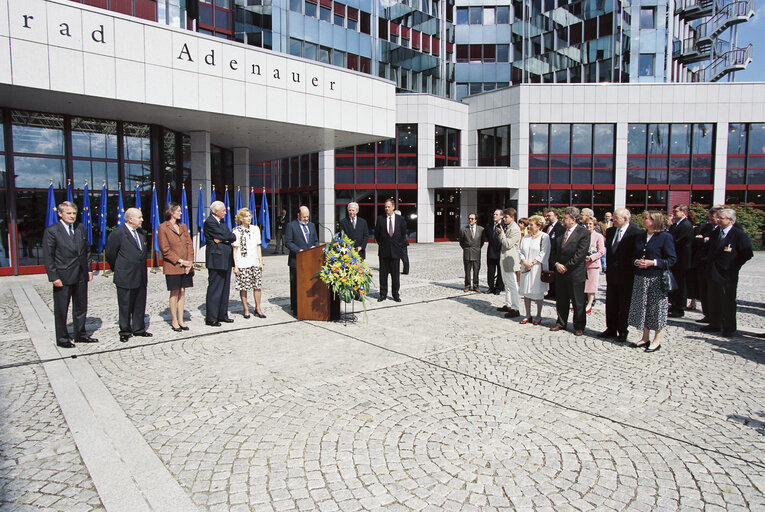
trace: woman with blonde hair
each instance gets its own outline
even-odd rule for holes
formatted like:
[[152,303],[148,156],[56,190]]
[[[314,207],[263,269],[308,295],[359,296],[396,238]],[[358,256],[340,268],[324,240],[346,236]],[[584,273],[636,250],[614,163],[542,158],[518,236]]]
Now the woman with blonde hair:
[[[662,329],[667,325],[669,304],[668,299],[668,292],[663,289],[662,282],[663,272],[675,265],[676,253],[672,235],[665,231],[666,220],[660,211],[643,211],[642,217],[645,233],[634,238],[634,264],[636,268],[628,320],[628,324],[642,330],[642,339],[633,347],[644,348],[646,352],[654,352],[660,349]],[[649,340],[650,329],[655,331],[653,342]]]
[[548,283],[542,282],[541,277],[542,270],[548,270],[548,265],[550,250],[550,238],[543,230],[546,222],[542,216],[534,215],[528,219],[528,229],[529,233],[522,238],[519,251],[521,267],[519,293],[524,298],[525,318],[519,323],[524,324],[532,322],[531,309],[531,302],[536,301],[536,317],[533,321],[533,325],[541,325],[541,314],[544,296],[547,292],[549,287]]
[[250,315],[247,300],[248,290],[253,290],[255,305],[255,315],[261,318],[266,318],[261,309],[262,272],[264,267],[261,245],[261,235],[258,226],[251,225],[252,215],[249,209],[243,208],[237,211],[236,218],[237,225],[232,231],[237,239],[232,243],[234,259],[235,288],[239,291],[243,306],[243,317],[249,319]]

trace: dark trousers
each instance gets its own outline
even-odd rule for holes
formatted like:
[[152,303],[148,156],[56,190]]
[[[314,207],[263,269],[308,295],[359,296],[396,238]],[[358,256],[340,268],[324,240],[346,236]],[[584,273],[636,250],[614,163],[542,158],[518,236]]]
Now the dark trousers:
[[85,337],[85,324],[87,309],[87,301],[88,281],[82,281],[71,285],[64,285],[61,287],[53,287],[54,314],[55,322],[55,333],[57,342],[70,339],[67,327],[67,318],[70,301],[72,302],[72,315],[74,334],[74,339],[77,340]]
[[703,268],[699,268],[696,276],[697,282],[697,287],[698,297],[701,302],[701,307],[702,313],[705,318],[709,318],[708,279],[703,270]]
[[499,259],[487,258],[487,285],[490,291],[500,291],[500,292],[504,290],[504,284],[502,280],[501,273],[499,270]]
[[281,252],[279,253],[284,254],[284,230],[277,230],[276,235],[276,241],[274,249],[274,253]]
[[[402,257],[400,261],[403,263],[403,268],[401,272],[403,274],[409,274],[410,265],[409,264],[408,249],[407,245],[402,248]],[[397,286],[395,290],[398,290]],[[397,291],[396,293],[395,297],[396,295],[397,297]]]
[[574,330],[584,330],[586,323],[584,281],[575,281],[561,278],[561,274],[556,274],[555,281],[557,281],[556,294],[557,324],[565,328],[567,325],[569,310],[569,304],[573,305],[574,312],[573,319],[573,324]]
[[687,302],[687,277],[688,273],[687,270],[673,269],[671,270],[677,282],[678,286],[677,290],[676,290],[669,295],[670,307],[670,311],[684,312]]
[[146,331],[145,320],[145,311],[147,292],[146,285],[132,289],[117,287],[119,315],[119,332],[120,336],[129,336],[133,334],[139,334]]
[[206,315],[205,320],[208,322],[214,322],[219,321],[228,317],[228,311],[231,276],[231,267],[225,270],[217,269],[208,269],[208,286],[206,296]]
[[382,298],[388,295],[388,276],[391,276],[392,295],[394,299],[399,297],[400,279],[400,258],[382,257],[379,258],[380,262],[380,282],[379,293]]
[[[480,258],[479,260],[463,260],[465,272],[465,287],[474,289],[478,288],[479,284],[479,275],[481,264]],[[472,278],[472,284],[471,281],[471,276]]]
[[708,281],[708,306],[710,326],[721,328],[723,332],[732,332],[737,330],[736,313],[737,309],[736,300],[737,286],[738,278],[723,284]]
[[628,330],[628,317],[634,280],[623,283],[607,283],[606,294],[606,326],[609,331],[613,331],[619,334],[626,335]]
[[292,313],[296,315],[297,313],[297,295],[296,284],[297,278],[296,271],[296,267],[289,267],[290,291],[290,305]]

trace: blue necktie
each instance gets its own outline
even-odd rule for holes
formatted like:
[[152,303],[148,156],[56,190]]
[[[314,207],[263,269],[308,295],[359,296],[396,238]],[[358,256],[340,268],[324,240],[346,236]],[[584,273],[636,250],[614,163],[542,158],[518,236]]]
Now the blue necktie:
[[307,225],[303,224],[301,224],[301,225],[304,235],[306,243],[307,245],[309,242],[309,231]]

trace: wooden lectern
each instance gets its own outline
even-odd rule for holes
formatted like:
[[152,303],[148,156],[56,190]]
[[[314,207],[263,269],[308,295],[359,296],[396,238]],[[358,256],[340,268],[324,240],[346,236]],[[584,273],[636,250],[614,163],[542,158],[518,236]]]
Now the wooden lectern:
[[339,299],[333,299],[331,291],[327,285],[319,279],[312,278],[320,269],[324,262],[323,245],[296,253],[297,295],[297,319],[302,320],[315,320],[326,321],[339,319]]

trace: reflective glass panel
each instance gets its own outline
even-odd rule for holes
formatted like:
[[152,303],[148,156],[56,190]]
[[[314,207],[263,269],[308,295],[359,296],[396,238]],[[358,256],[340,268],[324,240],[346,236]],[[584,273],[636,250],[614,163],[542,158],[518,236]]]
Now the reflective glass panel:
[[48,114],[19,111],[12,111],[12,127],[13,147],[14,153],[22,153],[52,155],[64,155],[63,117]]

